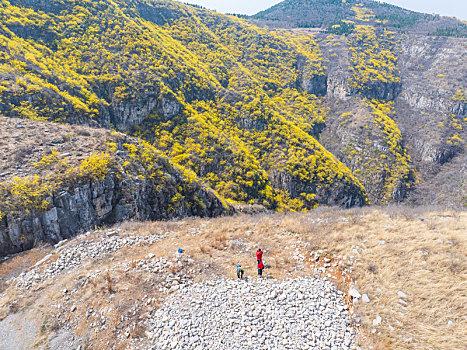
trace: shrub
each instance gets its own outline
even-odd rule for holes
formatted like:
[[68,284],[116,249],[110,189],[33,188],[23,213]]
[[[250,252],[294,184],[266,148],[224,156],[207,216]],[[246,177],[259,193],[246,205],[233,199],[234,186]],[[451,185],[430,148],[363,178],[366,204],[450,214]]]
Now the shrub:
[[88,177],[102,181],[108,173],[109,167],[111,163],[111,158],[109,154],[104,152],[92,153],[89,158],[84,160],[81,164],[79,168],[79,175],[81,176]]

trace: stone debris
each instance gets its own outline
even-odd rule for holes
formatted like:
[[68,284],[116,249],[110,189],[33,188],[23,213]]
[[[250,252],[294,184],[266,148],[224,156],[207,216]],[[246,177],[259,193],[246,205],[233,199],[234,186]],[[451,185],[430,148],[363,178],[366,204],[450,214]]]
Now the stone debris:
[[[357,349],[356,340],[360,321],[352,317],[353,307],[346,305],[344,292],[338,291],[330,280],[335,277],[328,273],[339,269],[343,275],[350,273],[353,257],[333,257],[324,249],[311,253],[309,261],[317,261],[325,266],[315,266],[312,278],[302,278],[277,281],[273,279],[219,280],[207,280],[194,285],[194,278],[203,268],[188,255],[175,253],[172,257],[159,257],[149,251],[140,259],[115,263],[104,270],[92,269],[77,281],[75,287],[61,290],[63,298],[57,306],[56,321],[62,328],[71,331],[78,325],[79,320],[85,320],[91,333],[97,334],[111,327],[107,321],[112,309],[80,304],[74,296],[77,291],[98,279],[142,270],[152,274],[150,281],[155,293],[134,300],[133,306],[123,313],[119,319],[114,335],[119,342],[129,342],[129,348],[136,349],[317,349],[344,350]],[[123,248],[151,245],[169,236],[171,232],[141,236],[116,230],[88,232],[72,240],[57,244],[54,251],[29,270],[11,281],[18,287],[31,291],[41,288],[40,284],[98,259],[102,259]],[[355,299],[363,298],[353,286],[349,292]],[[243,251],[246,247],[242,241],[234,241],[234,245]],[[297,255],[301,261],[307,260],[306,255]],[[142,336],[137,330],[143,325]]]
[[369,303],[370,301],[370,300],[367,294],[363,294],[362,297],[362,301],[365,303]]
[[349,295],[356,299],[362,298],[361,297],[361,295],[356,288],[353,287],[349,289]]
[[337,290],[333,284],[320,278],[299,278],[280,281],[256,279],[250,281],[228,280],[207,281],[189,286],[171,295],[161,308],[154,312],[146,322],[146,334],[149,339],[151,349],[321,349],[356,349],[356,333],[352,325],[352,320],[345,303],[343,293]]
[[155,234],[144,236],[129,235],[124,237],[112,234],[103,236],[96,240],[85,240],[81,241],[75,245],[60,245],[57,250],[59,250],[60,254],[56,261],[49,264],[47,268],[42,270],[40,266],[36,266],[30,271],[20,274],[17,279],[16,284],[18,288],[22,288],[29,289],[35,285],[39,284],[50,278],[54,277],[68,270],[80,267],[85,259],[97,259],[126,247],[147,245],[151,245],[164,238],[167,234]]
[[397,295],[401,298],[406,299],[407,297],[407,295],[403,292],[399,290],[397,293]]

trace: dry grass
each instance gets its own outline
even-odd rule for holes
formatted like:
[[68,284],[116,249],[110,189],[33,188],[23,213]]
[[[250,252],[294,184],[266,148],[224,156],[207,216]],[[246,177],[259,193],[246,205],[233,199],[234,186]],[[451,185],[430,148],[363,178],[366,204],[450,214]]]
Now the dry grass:
[[[309,273],[296,264],[294,244],[301,253],[318,249],[328,249],[330,255],[353,255],[357,258],[353,270],[353,278],[358,289],[370,297],[371,303],[355,305],[357,315],[361,317],[363,326],[370,339],[366,346],[381,349],[462,349],[467,341],[464,331],[467,327],[465,315],[467,274],[466,260],[467,234],[467,213],[445,212],[434,212],[430,209],[412,209],[395,207],[379,210],[372,209],[340,210],[320,210],[309,214],[244,216],[209,220],[185,220],[181,222],[168,224],[171,230],[177,232],[173,239],[183,243],[182,247],[199,261],[204,261],[223,275],[232,276],[237,262],[247,267],[247,274],[254,275],[254,251],[261,246],[265,252],[264,260],[271,266],[265,273],[277,278],[281,278]],[[182,232],[189,228],[204,226],[198,236],[192,237]],[[398,290],[408,294],[406,309],[400,307]],[[379,314],[383,319],[382,325],[373,333],[372,320]],[[141,223],[139,230],[153,231],[159,224],[148,223],[146,230]],[[239,241],[243,241],[250,250],[246,252],[239,249]],[[449,326],[447,321],[452,321],[455,326]],[[249,236],[246,231],[254,231]]]
[[112,293],[114,292],[112,286],[112,280],[108,271],[104,276],[104,278],[106,282],[106,288],[108,293]]
[[[136,261],[151,252],[157,257],[172,257],[179,247],[195,260],[198,272],[193,281],[219,277],[235,277],[235,265],[240,264],[245,268],[247,277],[256,278],[256,249],[262,247],[267,268],[263,273],[276,279],[311,275],[311,266],[297,262],[298,253],[307,256],[311,250],[327,249],[327,256],[355,256],[352,278],[359,292],[368,294],[371,302],[354,304],[356,316],[361,317],[363,332],[368,338],[363,342],[364,348],[385,349],[466,349],[467,265],[467,213],[400,208],[347,210],[321,209],[308,214],[273,215],[261,214],[252,216],[246,215],[206,220],[190,219],[175,222],[127,223],[120,226],[123,231],[141,235],[170,232],[167,238],[150,246],[124,249],[112,255],[113,260],[104,259],[85,266],[80,270],[62,276],[42,287],[39,298],[43,304],[45,295],[52,295],[49,303],[59,303],[54,298],[61,299],[60,288],[76,289],[79,277],[98,269],[104,273],[74,294],[74,300],[79,300],[81,316],[73,315],[69,322],[75,325],[76,334],[86,335],[91,321],[82,315],[88,308],[112,310],[107,316],[109,329],[90,340],[94,347],[103,346],[108,342],[115,344],[112,329],[129,326],[130,338],[144,336],[143,329],[131,328],[140,321],[138,317],[144,314],[144,307],[122,325],[121,315],[134,315],[135,302],[147,295],[157,298],[156,306],[163,302],[163,296],[158,294],[158,286],[153,284],[153,275],[136,270]],[[119,262],[129,262],[130,272],[112,270],[111,274],[104,272]],[[399,290],[407,294],[407,305],[402,308],[397,294]],[[373,331],[372,321],[379,314],[384,322]],[[38,300],[23,301],[20,307],[36,305]],[[347,289],[348,284],[338,280],[338,288]],[[175,266],[166,273],[176,273],[180,267]],[[126,341],[118,345],[126,349]],[[449,326],[447,321],[452,321],[455,326]],[[6,305],[0,298],[0,305]]]
[[67,161],[69,166],[76,166],[91,153],[98,151],[103,151],[107,149],[106,140],[110,139],[111,131],[104,129],[95,129],[85,126],[72,126],[46,122],[38,122],[25,119],[0,117],[0,160],[0,173],[7,173],[0,180],[5,181],[11,180],[14,173],[21,175],[37,174],[41,176],[53,174],[55,170],[53,164],[45,169],[35,167],[34,163],[51,154],[52,150],[56,150],[62,155],[67,155],[63,158]]
[[6,287],[6,281],[14,277],[17,277],[20,273],[29,268],[44,257],[51,252],[52,248],[44,245],[31,250],[26,251],[18,254],[5,261],[0,263],[0,293],[3,292]]

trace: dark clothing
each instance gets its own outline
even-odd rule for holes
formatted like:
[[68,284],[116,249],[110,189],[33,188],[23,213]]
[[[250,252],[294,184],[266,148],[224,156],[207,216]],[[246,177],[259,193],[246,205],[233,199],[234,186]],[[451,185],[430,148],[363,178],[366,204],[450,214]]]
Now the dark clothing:
[[243,268],[237,268],[237,276],[239,279],[243,279],[244,272]]
[[258,266],[258,275],[261,276],[262,276],[262,270],[264,269],[264,265],[262,261],[259,261]]
[[258,250],[256,253],[258,263],[260,263],[258,262],[262,260],[262,258],[263,252]]

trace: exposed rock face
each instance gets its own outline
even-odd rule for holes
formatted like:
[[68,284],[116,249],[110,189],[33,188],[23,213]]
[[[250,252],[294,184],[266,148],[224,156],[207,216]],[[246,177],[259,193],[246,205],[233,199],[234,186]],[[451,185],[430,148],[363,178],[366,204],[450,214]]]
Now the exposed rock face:
[[310,78],[308,78],[302,77],[301,83],[300,85],[302,89],[312,94],[319,96],[323,96],[327,93],[327,88],[328,80],[326,75],[315,75]]
[[[20,119],[0,118],[0,128],[4,133],[7,145],[0,149],[0,169],[10,168],[10,173],[0,172],[0,256],[19,251],[22,242],[25,250],[40,242],[57,242],[98,226],[115,224],[126,220],[164,220],[187,216],[210,217],[232,212],[231,208],[193,174],[175,165],[150,145],[120,133],[112,133],[107,130],[57,124]],[[35,144],[26,154],[18,148],[21,144]],[[45,145],[51,145],[57,158],[52,159]],[[37,163],[45,158],[50,160],[49,164],[38,167]],[[63,132],[72,133],[75,137],[61,138]],[[85,167],[97,169],[97,173],[84,171]],[[89,153],[82,155],[83,149]],[[6,133],[13,134],[9,138]],[[20,188],[18,193],[14,188]]]
[[362,96],[371,99],[386,100],[392,101],[401,93],[402,89],[402,84],[399,82],[389,82],[387,83],[379,82],[374,83],[367,89],[359,91]]
[[[402,131],[420,176],[420,182],[410,199],[422,204],[424,195],[429,203],[440,203],[452,206],[461,206],[466,204],[465,187],[461,176],[454,175],[464,171],[463,164],[465,164],[466,118],[467,105],[464,97],[467,92],[466,79],[467,79],[465,51],[466,40],[461,38],[431,37],[404,35],[399,44],[399,65],[403,78],[403,91],[395,101],[395,118]],[[460,94],[460,98],[456,98],[456,94]]]
[[296,63],[296,67],[298,71],[298,75],[296,83],[296,86],[301,89],[317,96],[324,96],[327,91],[327,85],[328,77],[323,73],[317,75],[317,72],[313,72],[309,66],[309,63],[305,57],[301,55],[298,55]]
[[327,94],[335,97],[341,100],[344,100],[349,98],[356,93],[348,86],[349,75],[336,73],[329,76],[327,87]]
[[402,84],[393,82],[384,83],[380,82],[373,83],[370,87],[363,89],[355,89],[349,86],[350,75],[343,71],[337,71],[330,75],[326,83],[327,89],[327,94],[328,94],[342,100],[346,99],[357,94],[365,98],[389,101],[395,100],[402,91]]
[[[110,109],[110,114],[112,117],[110,121],[118,130],[129,131],[136,125],[140,125],[147,116],[154,113],[160,116],[162,120],[169,120],[180,112],[181,108],[180,104],[176,101],[175,97],[168,95],[159,95],[159,93],[153,92],[155,93],[148,94],[143,98],[139,98],[134,100],[121,102],[113,102]],[[110,124],[106,121],[103,121],[104,125]]]
[[[220,215],[228,210],[214,193],[196,185],[185,193],[182,202],[172,207],[171,200],[177,192],[175,187],[171,190],[167,188],[162,191],[158,191],[150,179],[137,181],[126,178],[120,179],[114,174],[110,174],[102,181],[93,181],[57,194],[49,198],[50,204],[49,208],[45,213],[34,210],[29,214],[20,216],[8,215],[1,220],[0,227],[0,256],[20,250],[19,246],[23,241],[25,250],[31,248],[35,243],[42,242],[56,243],[64,239],[72,237],[83,231],[99,226],[108,225],[127,220],[159,220],[177,217],[191,216],[208,217]],[[173,180],[174,184],[182,181],[179,174],[173,173]]]
[[459,101],[452,101],[453,92],[452,90],[438,89],[428,86],[424,89],[422,89],[418,86],[414,86],[408,83],[400,97],[403,100],[412,108],[428,113],[438,112],[443,114],[450,113],[460,116],[465,116],[467,113],[467,103]]
[[[336,182],[333,187],[326,189],[318,186],[314,186],[311,193],[315,193],[315,199],[317,203],[322,203],[329,206],[340,206],[346,208],[350,208],[356,206],[363,206],[365,201],[360,188],[349,183],[341,182]],[[274,186],[290,193],[294,196],[298,196],[301,192],[310,191],[311,185],[303,182],[289,174],[275,170],[270,170],[269,175],[271,182]]]

